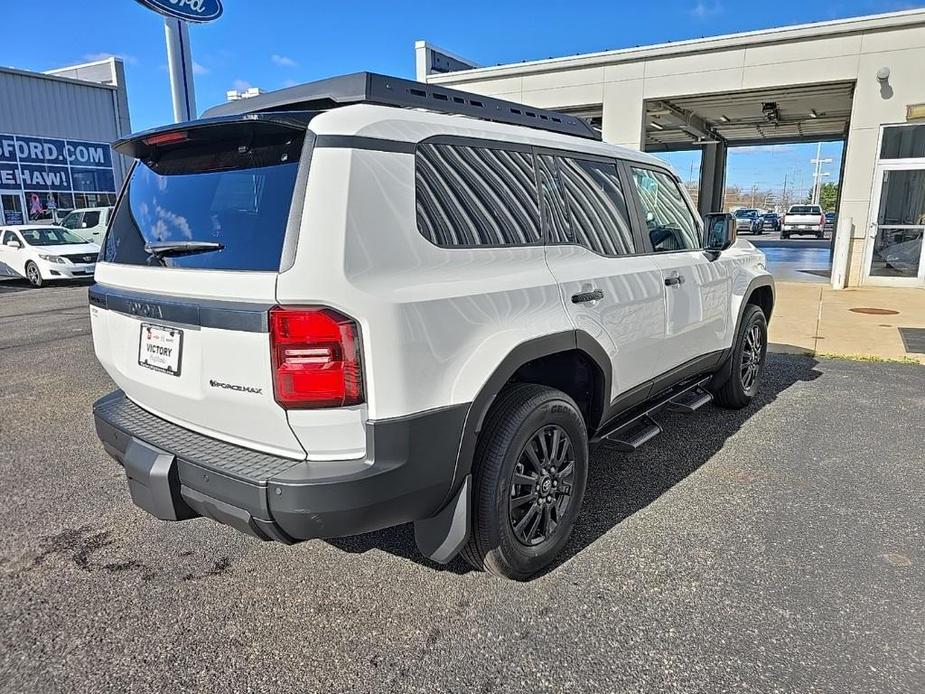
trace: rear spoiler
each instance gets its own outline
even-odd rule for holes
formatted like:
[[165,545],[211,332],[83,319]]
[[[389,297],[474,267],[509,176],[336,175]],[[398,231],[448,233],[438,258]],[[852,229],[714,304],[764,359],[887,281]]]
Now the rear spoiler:
[[228,129],[248,131],[258,128],[288,128],[305,131],[317,111],[293,111],[291,112],[257,113],[200,119],[146,130],[116,141],[112,146],[116,152],[135,159],[148,160],[152,158],[158,148],[192,140],[205,139],[218,128],[227,133]]

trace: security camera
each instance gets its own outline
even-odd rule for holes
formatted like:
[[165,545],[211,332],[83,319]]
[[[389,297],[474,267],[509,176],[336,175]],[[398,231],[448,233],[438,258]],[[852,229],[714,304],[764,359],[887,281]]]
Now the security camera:
[[887,82],[891,74],[891,71],[889,67],[882,67],[877,71],[876,76],[877,80],[882,83]]

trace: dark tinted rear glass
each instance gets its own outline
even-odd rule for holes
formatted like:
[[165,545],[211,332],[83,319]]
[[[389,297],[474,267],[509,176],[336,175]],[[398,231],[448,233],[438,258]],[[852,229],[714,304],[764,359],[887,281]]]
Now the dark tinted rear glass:
[[417,221],[419,232],[432,243],[444,247],[504,246],[537,244],[541,242],[538,205],[532,153],[494,148],[441,144],[422,144],[417,148],[415,165]]
[[801,215],[820,214],[820,208],[815,206],[795,206],[790,209],[789,214],[797,215]]
[[[278,271],[304,133],[289,129],[274,129],[267,132],[236,133],[232,138],[211,137],[168,148],[150,160],[136,164],[114,218],[103,249],[104,260],[113,263],[208,269],[266,271]],[[220,242],[222,249],[188,255],[150,255],[144,248],[146,243],[191,242]]]

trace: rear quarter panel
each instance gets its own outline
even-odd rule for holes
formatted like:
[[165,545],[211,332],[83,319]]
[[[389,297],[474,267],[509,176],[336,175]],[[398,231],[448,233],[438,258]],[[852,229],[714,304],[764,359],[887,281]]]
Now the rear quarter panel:
[[373,419],[389,418],[471,401],[503,358],[516,346],[530,339],[573,328],[561,303],[557,284],[545,263],[543,246],[511,249],[443,249],[430,244],[416,228],[413,154],[321,147],[314,152],[294,268],[279,276],[278,299],[283,304],[326,304],[355,318],[361,327],[369,417]]

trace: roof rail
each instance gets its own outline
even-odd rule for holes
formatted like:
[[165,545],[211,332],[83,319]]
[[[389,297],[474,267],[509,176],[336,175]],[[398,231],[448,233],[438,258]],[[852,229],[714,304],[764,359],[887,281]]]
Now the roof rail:
[[590,124],[579,118],[558,112],[530,107],[518,103],[405,79],[368,72],[360,72],[303,84],[215,106],[204,112],[203,117],[211,117],[286,110],[325,110],[351,104],[364,103],[410,108],[421,108],[442,113],[467,116],[490,121],[524,126],[596,140],[602,137]]

